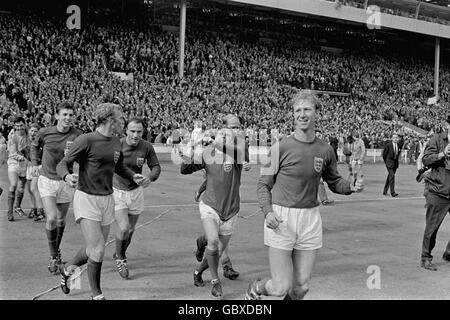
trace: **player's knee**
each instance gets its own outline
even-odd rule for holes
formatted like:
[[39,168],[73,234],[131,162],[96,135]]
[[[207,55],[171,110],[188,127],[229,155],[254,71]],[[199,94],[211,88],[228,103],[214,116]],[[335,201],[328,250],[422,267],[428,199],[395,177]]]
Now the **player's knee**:
[[56,225],[57,227],[61,227],[65,226],[65,219],[61,219],[60,218],[56,219]]
[[30,192],[34,194],[37,192],[38,192],[38,190],[37,186],[32,184],[30,187]]
[[103,259],[105,249],[104,248],[104,244],[102,243],[103,244],[97,245],[95,246],[87,249],[88,257],[95,261],[102,261]]
[[125,234],[129,232],[130,232],[131,227],[129,223],[122,223],[118,225],[118,228],[120,233]]
[[216,237],[207,237],[207,248],[210,250],[215,251],[219,249],[219,238],[218,236]]
[[53,217],[49,216],[47,216],[46,219],[46,227],[48,230],[52,230],[57,227],[57,219]]
[[12,184],[14,183],[10,184],[9,189],[10,192],[16,192],[17,186],[17,184]]

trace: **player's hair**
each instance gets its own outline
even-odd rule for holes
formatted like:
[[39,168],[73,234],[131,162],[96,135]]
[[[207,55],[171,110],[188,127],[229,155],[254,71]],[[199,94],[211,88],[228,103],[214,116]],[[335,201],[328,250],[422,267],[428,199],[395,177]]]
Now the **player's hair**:
[[40,125],[37,123],[31,123],[29,126],[30,130],[32,128],[36,128],[38,131],[40,129]]
[[140,124],[145,128],[144,120],[140,117],[131,117],[128,121],[126,125],[127,126],[131,123],[135,123]]
[[21,122],[25,124],[26,123],[24,118],[20,116],[19,116],[15,118],[13,122],[15,125],[15,123],[19,123]]
[[319,98],[310,90],[301,90],[296,92],[292,98],[289,103],[289,107],[293,108],[293,107],[301,101],[307,101],[311,103],[314,107],[316,111],[318,111],[322,108],[322,104]]
[[109,118],[113,116],[117,113],[122,113],[122,109],[119,105],[110,103],[103,103],[99,104],[94,112],[94,116],[95,122],[98,125],[104,124]]
[[56,113],[59,113],[63,109],[67,109],[71,110],[75,112],[75,106],[72,102],[68,101],[62,101],[56,108]]

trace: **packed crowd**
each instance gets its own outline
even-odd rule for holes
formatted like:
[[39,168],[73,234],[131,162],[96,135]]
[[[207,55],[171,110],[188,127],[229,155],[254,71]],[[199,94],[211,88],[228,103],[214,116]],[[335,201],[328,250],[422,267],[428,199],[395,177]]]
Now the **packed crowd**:
[[[389,121],[401,119],[428,130],[439,130],[441,111],[449,109],[450,87],[450,71],[443,67],[441,71],[441,103],[432,107],[426,106],[426,98],[432,94],[433,67],[422,61],[400,57],[359,52],[345,52],[341,55],[315,50],[309,42],[282,42],[282,46],[268,43],[239,41],[231,36],[207,33],[189,28],[186,42],[185,79],[178,78],[178,35],[162,31],[161,27],[111,21],[107,24],[92,24],[79,31],[69,30],[60,22],[4,13],[0,17],[0,93],[1,117],[0,130],[6,138],[14,116],[22,114],[28,122],[38,122],[44,127],[54,122],[54,107],[61,101],[66,99],[74,101],[77,107],[77,126],[84,131],[92,131],[95,125],[90,116],[96,104],[107,94],[119,98],[127,116],[143,116],[148,127],[147,140],[164,144],[175,129],[193,130],[194,120],[199,119],[208,127],[219,127],[222,114],[235,113],[242,117],[251,139],[270,133],[273,128],[282,136],[292,131],[292,114],[288,111],[287,102],[295,87],[342,92],[347,96],[323,96],[324,106],[319,127],[327,137],[334,133],[345,138],[351,131],[360,130],[377,147],[395,126]],[[133,72],[134,81],[124,81],[112,75],[109,71]]]

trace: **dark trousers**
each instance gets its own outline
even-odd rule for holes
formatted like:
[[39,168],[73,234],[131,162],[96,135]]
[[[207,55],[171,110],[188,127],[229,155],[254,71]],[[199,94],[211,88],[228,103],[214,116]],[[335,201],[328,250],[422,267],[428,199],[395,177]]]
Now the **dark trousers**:
[[[431,192],[426,192],[426,225],[424,235],[423,237],[422,254],[421,253],[422,260],[432,260],[433,256],[430,254],[435,246],[437,233],[442,222],[445,217],[450,211],[450,200],[436,195]],[[450,256],[450,241],[449,241],[446,248],[446,254]]]
[[397,168],[387,168],[388,172],[388,176],[387,176],[385,184],[383,194],[387,193],[389,188],[390,188],[390,192],[391,194],[395,193],[395,175]]

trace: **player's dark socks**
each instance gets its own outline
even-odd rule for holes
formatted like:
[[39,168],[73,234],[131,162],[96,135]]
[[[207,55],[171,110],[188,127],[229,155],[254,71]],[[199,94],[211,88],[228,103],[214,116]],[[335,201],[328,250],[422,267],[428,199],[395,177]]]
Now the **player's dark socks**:
[[115,239],[116,251],[117,258],[121,260],[125,259],[125,255],[128,239],[121,240],[117,238]]
[[17,190],[16,197],[16,203],[15,207],[20,208],[21,206],[22,201],[24,196],[24,192],[18,191]]
[[198,242],[201,242],[206,248],[207,242],[207,240],[205,235],[202,235],[197,238]]
[[229,257],[225,257],[227,258],[221,260],[221,263],[223,267],[227,267],[226,266],[230,267],[232,266],[231,261]]
[[86,252],[86,248],[84,247],[82,248],[81,248],[73,258],[72,260],[68,261],[66,265],[68,266],[72,265],[81,266],[87,263],[89,258]]
[[[134,233],[134,231],[130,231],[132,232],[129,232],[129,235],[127,239],[126,244],[125,250],[126,252],[126,250],[129,246],[131,242],[132,236]],[[125,252],[123,253],[125,254]]]
[[206,256],[202,261],[199,266],[196,270],[201,274],[210,267],[209,266]]
[[89,258],[88,260],[87,267],[88,278],[93,297],[102,294],[102,292],[100,288],[100,284],[101,272],[102,262],[97,262]]
[[218,270],[219,260],[218,250],[214,250],[214,251],[207,248],[205,251],[206,258],[208,265],[209,265],[212,279],[217,279],[219,278],[218,274]]
[[9,191],[8,194],[8,212],[11,212],[12,214],[13,210],[15,197],[15,191]]
[[58,226],[56,227],[57,233],[57,247],[59,250],[60,246],[62,239],[65,228],[65,224],[64,224],[60,226]]
[[57,245],[57,230],[56,228],[52,230],[50,230],[46,229],[46,232],[49,245],[50,253],[50,254],[52,257],[56,257],[58,248]]

